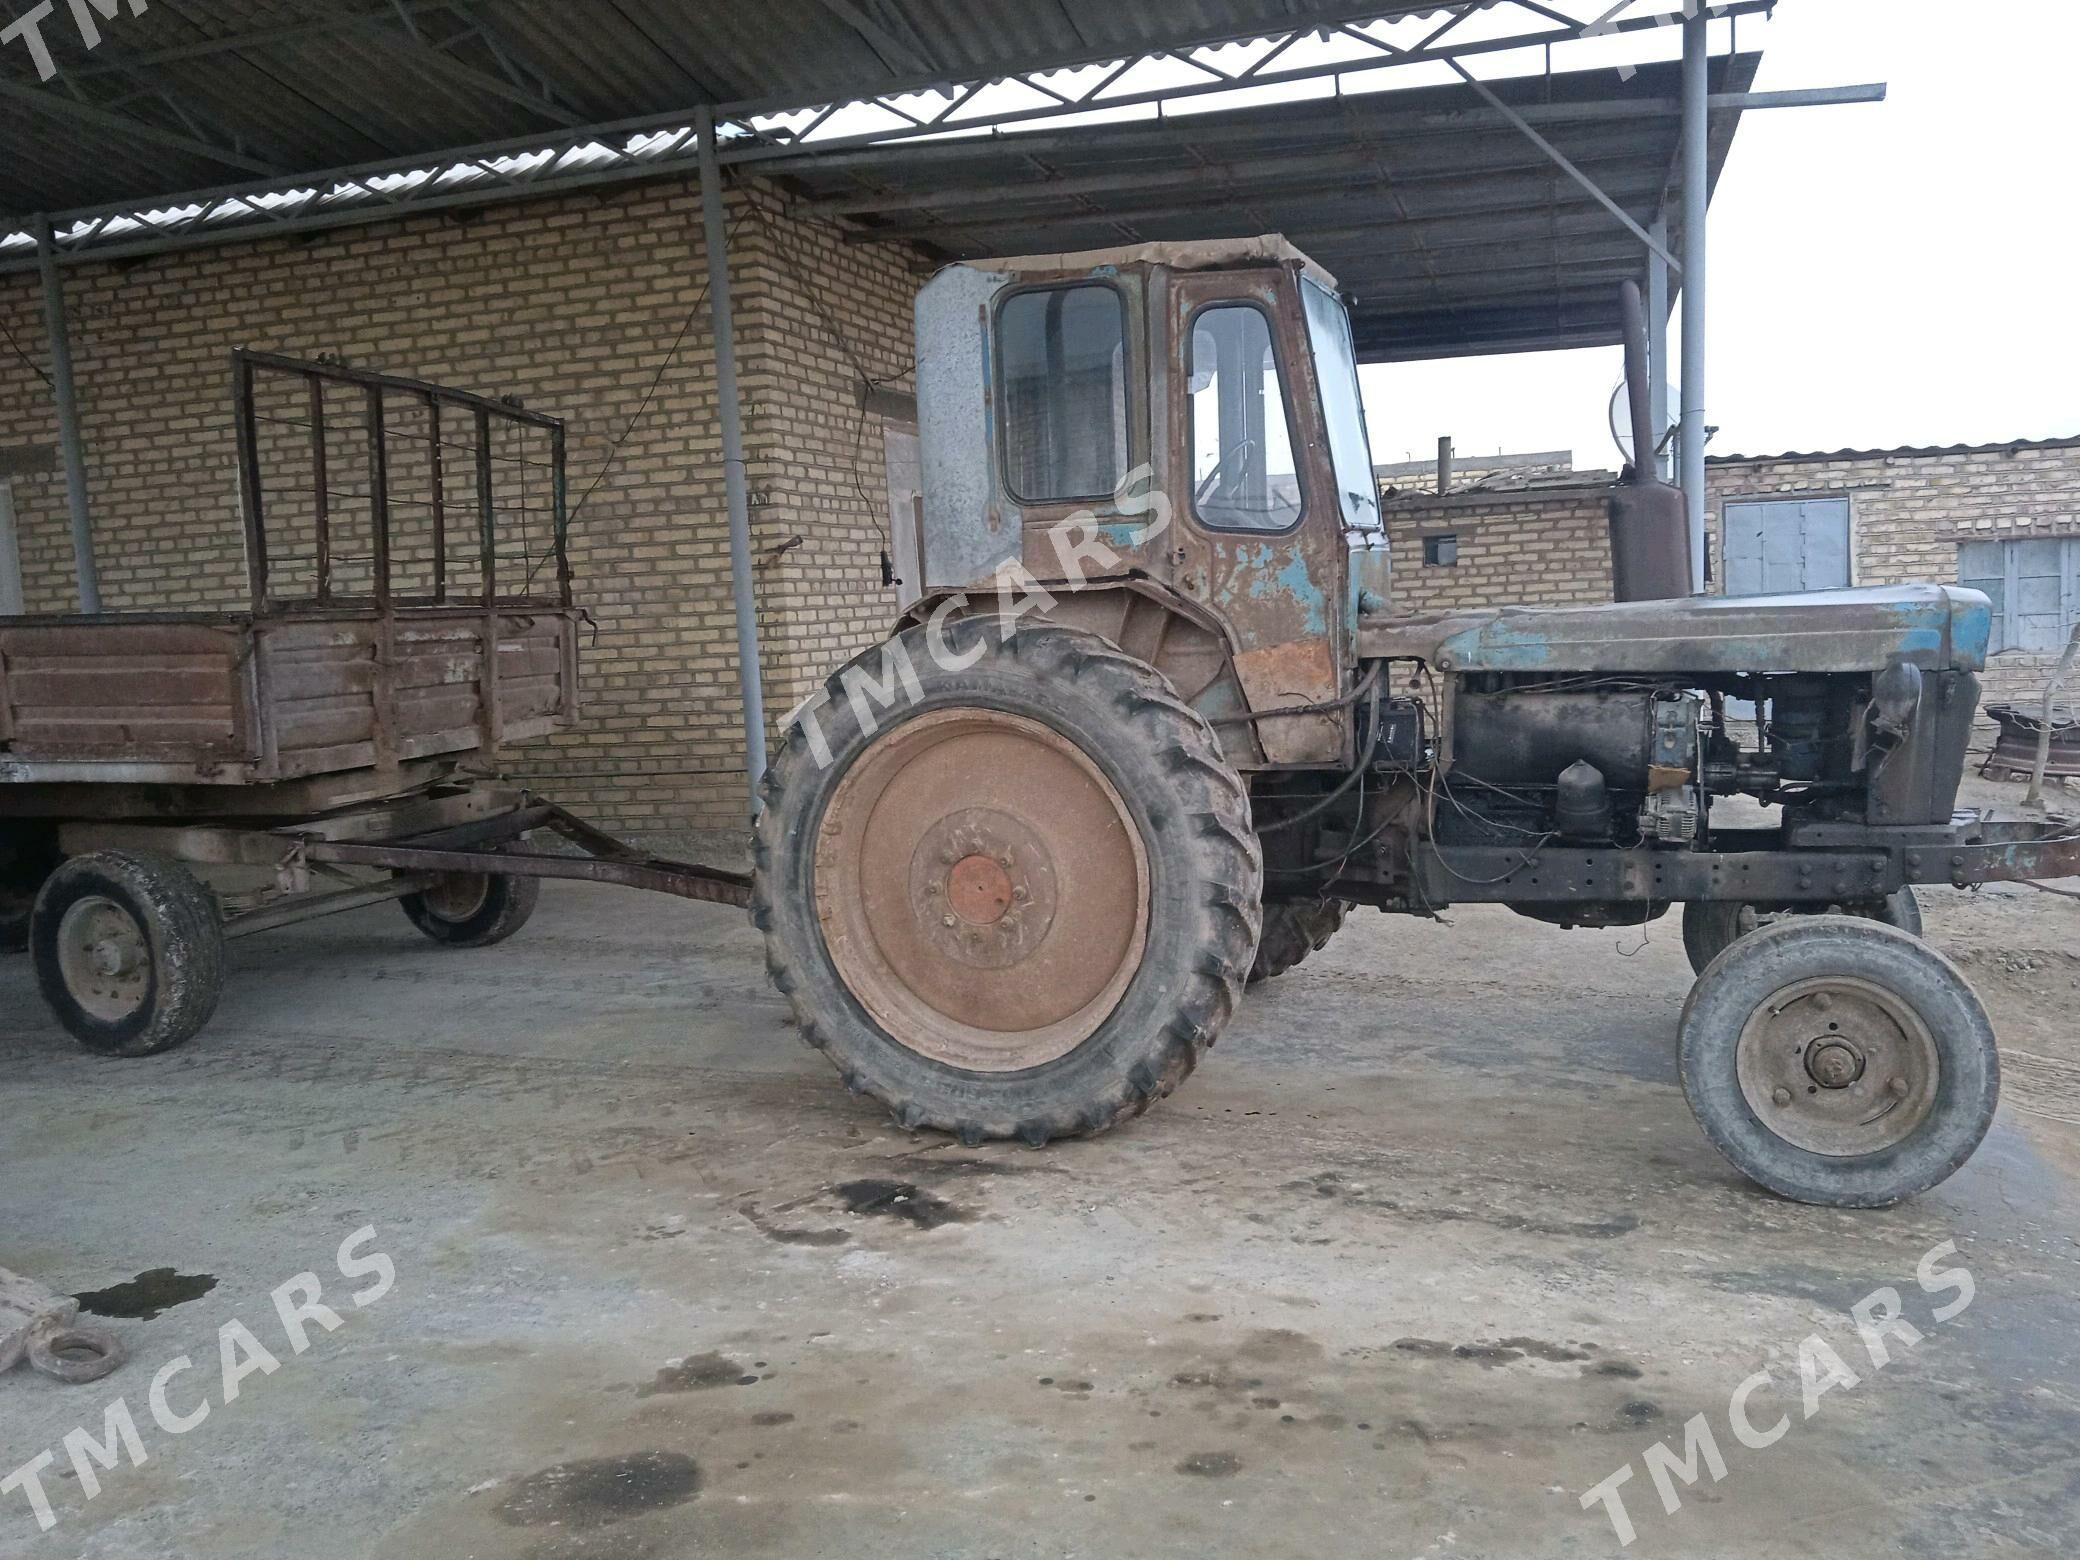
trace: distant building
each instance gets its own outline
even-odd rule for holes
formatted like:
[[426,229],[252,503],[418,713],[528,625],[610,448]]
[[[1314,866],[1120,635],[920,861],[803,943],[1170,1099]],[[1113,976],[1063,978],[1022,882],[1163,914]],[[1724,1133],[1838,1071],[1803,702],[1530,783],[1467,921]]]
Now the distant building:
[[[1707,462],[1710,588],[1744,594],[1923,581],[1966,584],[1987,593],[1996,606],[1994,650],[1985,679],[1989,702],[2038,697],[2080,614],[2080,435],[2072,438],[1975,446],[1717,457]],[[1567,451],[1456,460],[1449,493],[1439,495],[1434,461],[1377,467],[1394,558],[1397,606],[1412,612],[1484,605],[1550,606],[1608,601],[1611,589],[1605,498],[1614,473],[1576,470]]]

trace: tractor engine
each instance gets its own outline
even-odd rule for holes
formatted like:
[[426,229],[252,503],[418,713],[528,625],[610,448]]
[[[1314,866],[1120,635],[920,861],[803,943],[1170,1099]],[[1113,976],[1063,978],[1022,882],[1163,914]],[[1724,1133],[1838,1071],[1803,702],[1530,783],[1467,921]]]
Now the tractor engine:
[[1441,809],[1436,822],[1439,843],[1494,844],[1523,831],[1586,843],[1688,845],[1696,839],[1705,813],[1700,771],[1705,703],[1696,693],[1644,684],[1581,689],[1462,691],[1453,710],[1453,761],[1446,785],[1454,804]]

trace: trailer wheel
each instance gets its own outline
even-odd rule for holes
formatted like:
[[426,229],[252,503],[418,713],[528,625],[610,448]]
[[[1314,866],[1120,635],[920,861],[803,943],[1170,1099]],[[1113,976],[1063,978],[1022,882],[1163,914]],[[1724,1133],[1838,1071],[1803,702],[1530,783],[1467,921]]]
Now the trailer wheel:
[[[1754,906],[1732,901],[1686,903],[1683,916],[1683,944],[1694,974],[1702,974],[1721,952],[1738,940],[1776,918],[1758,912]],[[1923,932],[1923,920],[1918,900],[1911,888],[1903,888],[1883,900],[1856,908],[1852,914],[1897,928],[1919,938]],[[1841,912],[1789,912],[1793,915]]]
[[111,851],[70,858],[45,881],[30,917],[31,956],[41,993],[60,1023],[85,1048],[100,1054],[136,1058],[168,1051],[193,1038],[214,1014],[224,982],[224,941],[219,907],[211,890],[181,863],[151,854]]
[[1264,905],[1262,934],[1249,979],[1250,986],[1286,973],[1323,948],[1343,926],[1351,905],[1346,901],[1332,899],[1319,901],[1288,901]]
[[1826,917],[1780,920],[1742,939],[1713,962],[1692,991],[1681,1021],[1680,1068],[1686,1096],[1707,1137],[1745,1175],[1785,1197],[1828,1207],[1886,1207],[1939,1184],[1967,1161],[1988,1131],[1998,1098],[1999,1064],[1993,1028],[1977,996],[1955,966],[1930,946],[1896,928],[1860,918]]
[[503,874],[452,873],[443,875],[433,887],[399,901],[408,919],[431,940],[450,947],[474,949],[492,946],[511,938],[529,922],[539,902],[540,879]]
[[[808,1042],[826,1052],[850,1089],[886,1103],[901,1126],[949,1131],[968,1143],[1016,1137],[1032,1144],[1101,1132],[1172,1092],[1223,1028],[1239,999],[1259,938],[1262,864],[1245,791],[1206,723],[1159,673],[1095,635],[1050,625],[1007,627],[994,617],[910,630],[829,680],[829,699],[793,725],[769,776],[755,838],[754,919],[765,935],[769,971]],[[879,708],[852,690],[878,687],[896,694]]]

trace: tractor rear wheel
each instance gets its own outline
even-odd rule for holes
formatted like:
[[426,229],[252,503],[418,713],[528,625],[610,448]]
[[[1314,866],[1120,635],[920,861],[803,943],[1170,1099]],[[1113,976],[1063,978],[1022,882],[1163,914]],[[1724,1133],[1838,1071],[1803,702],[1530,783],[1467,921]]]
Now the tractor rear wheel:
[[904,1127],[951,1131],[967,1142],[1016,1137],[1032,1144],[1102,1131],[1173,1091],[1220,1032],[1237,1003],[1259,939],[1262,867],[1244,786],[1222,759],[1213,731],[1160,674],[1095,635],[1044,624],[1015,628],[985,617],[904,633],[829,680],[827,700],[797,721],[767,778],[755,842],[754,917],[765,935],[769,969],[807,1041],[827,1053],[851,1090],[878,1098]]
[[1347,901],[1333,899],[1317,901],[1284,901],[1264,906],[1263,927],[1257,955],[1248,979],[1251,986],[1283,974],[1323,949],[1344,924],[1351,905]]

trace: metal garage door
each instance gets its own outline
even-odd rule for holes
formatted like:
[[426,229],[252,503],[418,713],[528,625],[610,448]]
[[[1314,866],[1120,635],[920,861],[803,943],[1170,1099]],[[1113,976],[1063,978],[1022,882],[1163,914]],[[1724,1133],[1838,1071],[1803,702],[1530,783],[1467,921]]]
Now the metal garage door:
[[1842,499],[1731,502],[1725,509],[1726,594],[1740,596],[1841,588],[1850,584],[1850,502]]

